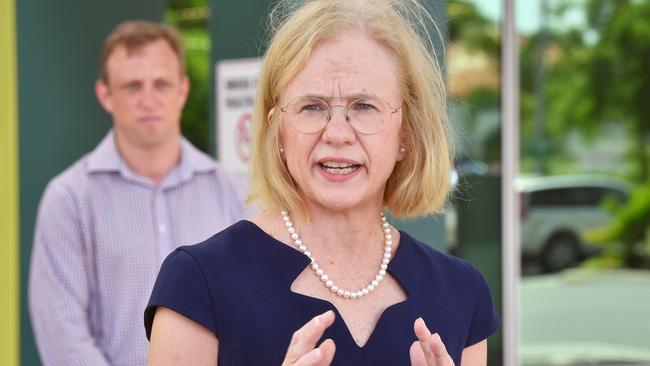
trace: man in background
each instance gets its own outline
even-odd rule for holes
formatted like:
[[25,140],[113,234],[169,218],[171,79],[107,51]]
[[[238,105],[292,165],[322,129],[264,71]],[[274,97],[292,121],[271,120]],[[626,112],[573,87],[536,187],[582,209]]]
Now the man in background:
[[176,246],[200,242],[244,216],[244,184],[225,174],[215,161],[192,146],[180,133],[180,117],[190,86],[184,68],[184,50],[178,33],[170,27],[143,21],[128,21],[119,25],[107,38],[101,56],[101,73],[94,90],[101,105],[112,116],[113,128],[96,148],[52,180],[47,186],[40,203],[34,238],[29,284],[29,307],[37,345],[44,365],[145,365],[148,347],[143,324],[143,313],[161,262]]

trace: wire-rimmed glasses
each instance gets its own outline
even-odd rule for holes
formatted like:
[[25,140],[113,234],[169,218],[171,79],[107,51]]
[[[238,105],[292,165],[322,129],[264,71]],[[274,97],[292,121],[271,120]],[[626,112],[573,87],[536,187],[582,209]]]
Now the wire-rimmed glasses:
[[397,112],[401,107],[392,108],[388,103],[380,98],[372,96],[366,96],[354,99],[346,105],[336,104],[330,104],[323,99],[311,96],[301,96],[292,100],[280,109],[287,117],[293,128],[300,132],[308,134],[318,132],[322,130],[332,118],[333,108],[344,108],[345,117],[347,122],[359,133],[368,135],[380,132],[389,124],[393,114]]

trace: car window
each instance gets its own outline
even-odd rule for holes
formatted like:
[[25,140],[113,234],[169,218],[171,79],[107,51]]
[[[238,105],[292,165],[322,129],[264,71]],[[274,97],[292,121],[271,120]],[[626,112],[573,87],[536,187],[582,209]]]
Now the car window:
[[628,198],[627,194],[625,192],[612,189],[606,192],[606,198],[610,198],[617,202],[617,203],[621,204],[626,202]]
[[603,201],[606,197],[610,197],[619,203],[625,201],[625,194],[616,190],[600,187],[573,187],[569,188],[558,188],[534,191],[530,195],[530,205],[537,207],[570,206],[580,206],[595,207],[600,206]]

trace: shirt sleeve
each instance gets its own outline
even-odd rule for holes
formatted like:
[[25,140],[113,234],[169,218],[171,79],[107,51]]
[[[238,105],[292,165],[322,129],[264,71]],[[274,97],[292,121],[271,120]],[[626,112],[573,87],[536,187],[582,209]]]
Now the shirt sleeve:
[[204,275],[194,257],[180,247],[170,254],[163,263],[157,278],[148,304],[144,314],[144,322],[147,338],[150,339],[152,328],[157,307],[166,307],[192,320],[206,328],[218,336],[212,301]]
[[495,332],[498,328],[500,323],[500,319],[494,307],[490,290],[484,276],[476,269],[474,269],[477,283],[477,298],[470,326],[469,334],[465,346],[468,347],[477,343],[487,338]]
[[108,366],[109,364],[99,347],[90,326],[89,313],[89,306],[91,298],[91,287],[89,283],[87,251],[85,247],[79,210],[73,196],[64,186],[51,183],[46,189],[40,204],[36,225],[33,244],[29,280],[29,307],[32,325],[43,365],[87,365]]

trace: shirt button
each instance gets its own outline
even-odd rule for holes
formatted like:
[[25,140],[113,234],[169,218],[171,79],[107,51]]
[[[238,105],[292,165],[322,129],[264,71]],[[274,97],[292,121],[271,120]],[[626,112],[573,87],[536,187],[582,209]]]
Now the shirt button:
[[160,224],[159,227],[159,231],[160,233],[164,233],[168,230],[167,229],[166,225],[162,224]]

